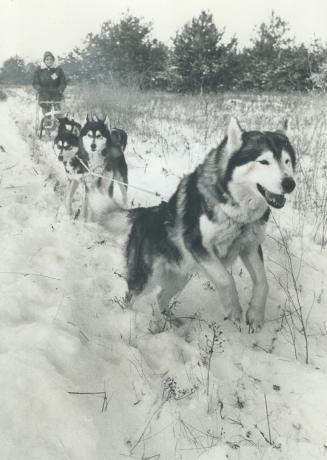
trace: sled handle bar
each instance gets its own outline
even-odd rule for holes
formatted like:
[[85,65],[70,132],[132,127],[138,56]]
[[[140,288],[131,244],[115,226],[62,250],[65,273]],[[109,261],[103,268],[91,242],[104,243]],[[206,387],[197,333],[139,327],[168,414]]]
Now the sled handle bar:
[[51,101],[45,100],[38,100],[39,103],[45,103],[50,104],[54,105],[52,104],[57,104],[63,102],[63,100],[53,101],[52,99]]

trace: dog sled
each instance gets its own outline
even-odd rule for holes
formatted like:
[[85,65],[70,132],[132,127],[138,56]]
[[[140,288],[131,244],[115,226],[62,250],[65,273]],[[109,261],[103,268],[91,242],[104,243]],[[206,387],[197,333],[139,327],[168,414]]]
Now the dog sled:
[[35,134],[41,139],[45,137],[50,137],[57,131],[59,124],[58,118],[62,116],[62,101],[45,100],[41,100],[37,99],[36,111],[35,124]]

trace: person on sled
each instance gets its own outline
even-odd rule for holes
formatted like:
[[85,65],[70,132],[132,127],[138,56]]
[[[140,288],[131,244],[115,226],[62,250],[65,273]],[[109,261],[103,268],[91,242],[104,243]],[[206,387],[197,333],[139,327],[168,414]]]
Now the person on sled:
[[49,51],[45,51],[43,58],[43,64],[35,71],[33,79],[33,86],[38,94],[38,101],[44,115],[52,110],[57,111],[61,111],[61,103],[64,91],[67,85],[65,74],[60,66],[55,65],[55,56]]

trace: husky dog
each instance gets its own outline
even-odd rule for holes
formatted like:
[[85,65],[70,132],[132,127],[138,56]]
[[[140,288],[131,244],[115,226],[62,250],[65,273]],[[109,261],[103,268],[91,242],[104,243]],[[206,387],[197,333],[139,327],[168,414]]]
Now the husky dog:
[[[278,131],[243,131],[236,119],[231,119],[227,135],[219,146],[208,154],[204,161],[192,173],[185,176],[168,202],[163,202],[158,206],[128,210],[126,216],[129,229],[125,252],[128,289],[127,300],[131,305],[140,294],[149,292],[154,286],[160,286],[161,290],[157,298],[161,312],[165,314],[171,299],[183,289],[189,279],[189,274],[200,269],[216,286],[227,317],[237,323],[241,322],[242,312],[234,280],[227,268],[239,255],[252,278],[253,290],[250,305],[246,313],[246,320],[251,332],[260,330],[263,325],[268,286],[261,247],[271,207],[282,208],[286,202],[285,194],[291,193],[295,186],[293,176],[295,165],[295,153],[285,133]],[[104,215],[103,223],[108,229],[117,209]]]
[[59,161],[63,162],[67,173],[72,173],[72,168],[70,164],[71,160],[73,159],[77,152],[79,143],[79,136],[81,128],[80,124],[74,120],[73,116],[67,114],[63,117],[58,118],[59,124],[58,128],[58,132],[54,140],[54,149],[57,155]]
[[69,214],[72,214],[72,203],[73,197],[81,181],[83,182],[85,188],[84,207],[84,217],[87,218],[88,211],[88,195],[91,190],[97,189],[108,193],[111,198],[113,195],[113,183],[112,179],[121,182],[118,184],[121,191],[124,206],[127,202],[127,189],[128,177],[127,166],[122,147],[117,139],[123,139],[125,148],[127,141],[127,134],[122,130],[113,141],[109,128],[108,117],[102,120],[96,117],[91,117],[87,115],[86,122],[80,132],[77,152],[73,159],[70,161],[70,165],[76,174],[71,178],[66,201],[66,207]]

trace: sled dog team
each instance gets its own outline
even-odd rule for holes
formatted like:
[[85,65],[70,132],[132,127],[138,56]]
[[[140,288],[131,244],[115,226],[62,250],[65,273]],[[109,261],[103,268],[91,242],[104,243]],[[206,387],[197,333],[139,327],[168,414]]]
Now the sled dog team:
[[83,127],[75,121],[73,117],[68,114],[59,119],[58,132],[54,140],[54,145],[59,161],[62,161],[68,176],[69,184],[66,197],[66,208],[69,214],[73,214],[72,204],[74,195],[79,185],[83,185],[84,196],[82,213],[85,219],[90,219],[91,209],[89,205],[89,195],[95,188],[104,191],[108,191],[109,197],[113,198],[114,185],[116,180],[121,192],[124,205],[127,205],[127,191],[128,181],[127,166],[124,153],[127,143],[127,135],[124,130],[116,128],[110,129],[108,117],[102,120],[95,116],[86,118],[86,122]]
[[[83,128],[72,117],[66,116],[61,119],[57,135],[54,141],[59,160],[64,164],[69,180],[66,202],[67,211],[72,214],[72,200],[77,189],[82,183],[85,191],[83,211],[85,219],[90,218],[89,191],[98,189],[108,194],[108,209],[97,217],[108,230],[117,218],[124,226],[122,233],[126,234],[125,253],[127,287],[126,302],[130,307],[140,295],[148,293],[156,287],[161,287],[156,301],[162,314],[167,313],[170,301],[185,287],[193,271],[201,271],[214,283],[227,317],[237,324],[241,322],[243,314],[233,277],[227,269],[239,255],[253,282],[251,301],[245,315],[250,332],[257,332],[263,327],[268,286],[263,259],[262,244],[271,208],[283,208],[287,194],[292,192],[296,185],[293,177],[296,159],[294,150],[287,136],[287,126],[281,131],[244,131],[236,119],[231,119],[226,136],[218,146],[210,151],[202,163],[191,173],[182,178],[176,190],[167,202],[163,201],[157,206],[126,209],[128,176],[124,153],[127,142],[127,134],[122,129],[110,128],[107,116],[104,120],[88,116]],[[120,189],[124,206],[119,206],[113,198],[116,188]]]

